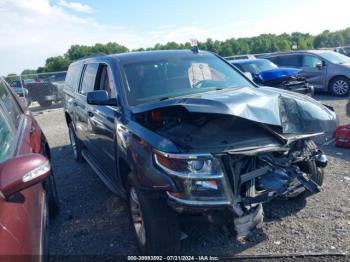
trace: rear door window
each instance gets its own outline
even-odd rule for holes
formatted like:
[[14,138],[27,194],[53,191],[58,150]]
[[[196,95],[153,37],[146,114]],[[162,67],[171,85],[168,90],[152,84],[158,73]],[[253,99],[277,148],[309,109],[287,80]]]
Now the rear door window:
[[276,62],[277,62],[279,66],[289,67],[293,67],[298,68],[302,66],[302,56],[300,55],[288,55],[284,56],[280,56],[277,60]]
[[88,64],[85,69],[82,81],[80,92],[81,94],[86,95],[87,93],[95,90],[96,77],[99,66],[99,64]]
[[78,89],[81,73],[81,65],[79,64],[74,64],[69,67],[65,80],[65,83],[66,87],[72,89],[76,91]]
[[13,96],[6,87],[5,83],[4,82],[0,80],[0,102],[3,109],[7,114],[8,115],[12,125],[17,128],[19,125],[22,113],[22,112],[18,104]]

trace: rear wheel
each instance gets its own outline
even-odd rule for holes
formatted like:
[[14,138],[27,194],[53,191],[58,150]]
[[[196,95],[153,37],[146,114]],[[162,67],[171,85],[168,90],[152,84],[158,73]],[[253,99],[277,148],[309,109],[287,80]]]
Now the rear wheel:
[[172,255],[177,253],[180,248],[180,238],[181,232],[179,226],[177,214],[167,205],[165,200],[160,198],[141,191],[136,184],[131,179],[128,184],[128,202],[131,224],[132,222],[132,228],[141,254],[152,255]]
[[336,77],[330,82],[329,87],[330,91],[332,95],[340,97],[344,97],[349,95],[350,86],[350,82],[348,78],[344,77]]
[[69,135],[70,141],[74,156],[74,159],[78,162],[84,162],[84,159],[82,155],[82,146],[81,141],[77,138],[72,122],[70,122],[69,125]]

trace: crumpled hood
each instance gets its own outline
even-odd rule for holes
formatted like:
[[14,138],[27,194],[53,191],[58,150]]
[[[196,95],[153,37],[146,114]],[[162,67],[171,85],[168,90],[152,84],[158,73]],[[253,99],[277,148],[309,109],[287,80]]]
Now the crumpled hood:
[[282,128],[284,134],[304,134],[324,132],[329,133],[333,133],[337,125],[337,118],[335,113],[317,101],[307,96],[284,90],[268,87],[242,87],[210,92],[166,100],[150,104],[137,106],[132,108],[132,113],[140,113],[154,109],[175,106],[181,106],[190,112],[222,114],[232,115],[256,122],[270,125],[279,126]]
[[259,73],[254,75],[254,78],[258,80],[258,81],[262,83],[263,82],[274,80],[281,78],[282,78],[299,74],[302,70],[293,68],[285,68],[282,67],[274,69],[271,70],[263,71]]

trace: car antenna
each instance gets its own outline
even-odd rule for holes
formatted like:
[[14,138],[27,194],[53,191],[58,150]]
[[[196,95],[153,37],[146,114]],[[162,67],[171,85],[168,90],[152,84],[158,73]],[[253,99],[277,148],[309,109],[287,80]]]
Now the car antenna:
[[192,52],[197,54],[198,52],[199,54],[198,41],[195,39],[191,39],[191,50]]

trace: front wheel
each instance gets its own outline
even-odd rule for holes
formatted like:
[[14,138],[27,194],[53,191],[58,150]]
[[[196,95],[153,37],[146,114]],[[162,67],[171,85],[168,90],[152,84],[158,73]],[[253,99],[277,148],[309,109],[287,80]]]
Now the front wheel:
[[329,88],[332,95],[339,97],[345,97],[349,95],[350,85],[350,80],[345,77],[335,77],[330,83]]
[[131,223],[135,238],[141,254],[146,255],[174,255],[180,250],[180,238],[181,232],[179,226],[177,214],[167,206],[166,201],[157,196],[150,195],[150,193],[142,192],[138,187],[136,183],[133,183],[131,179],[128,184],[128,203]]
[[[299,166],[301,170],[309,175],[310,179],[314,181],[317,185],[321,186],[323,185],[324,177],[324,169],[319,167],[317,167],[315,160],[310,160],[299,163]],[[305,142],[305,152],[310,155],[314,152],[318,150],[318,148],[314,141],[310,140],[306,141]]]

